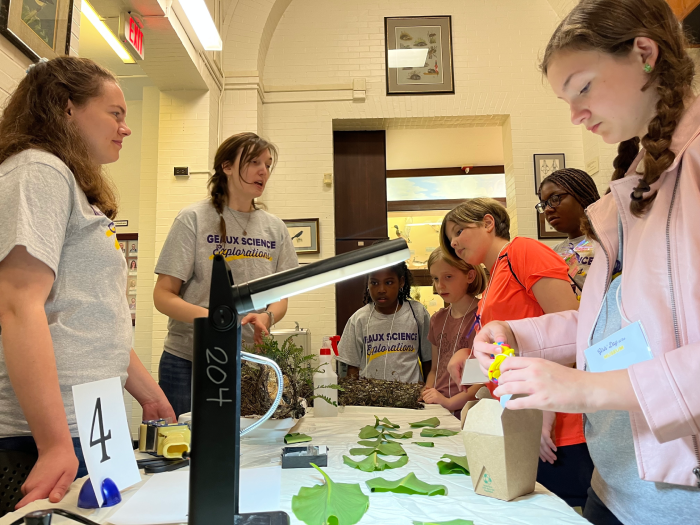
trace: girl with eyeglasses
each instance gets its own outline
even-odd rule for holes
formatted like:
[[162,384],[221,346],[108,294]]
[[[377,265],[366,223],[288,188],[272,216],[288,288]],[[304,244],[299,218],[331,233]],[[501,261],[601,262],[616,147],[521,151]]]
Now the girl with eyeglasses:
[[584,249],[577,249],[584,243],[589,226],[584,210],[600,198],[595,182],[587,172],[578,169],[568,168],[555,171],[541,182],[538,192],[541,201],[534,207],[540,214],[544,214],[547,221],[552,227],[561,233],[567,234],[568,238],[557,245],[552,249],[565,258],[574,258],[570,266],[570,274],[574,291],[579,297],[583,287],[586,276],[594,257],[592,248],[588,242]]

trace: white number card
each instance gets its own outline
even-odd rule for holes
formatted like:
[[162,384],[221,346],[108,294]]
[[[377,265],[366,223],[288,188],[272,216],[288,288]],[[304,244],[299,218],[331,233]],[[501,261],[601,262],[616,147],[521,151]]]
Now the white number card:
[[120,379],[117,377],[79,385],[72,387],[77,422],[80,440],[87,468],[97,501],[101,507],[103,503],[101,486],[104,479],[110,478],[121,491],[141,481],[141,477],[135,459],[126,413]]

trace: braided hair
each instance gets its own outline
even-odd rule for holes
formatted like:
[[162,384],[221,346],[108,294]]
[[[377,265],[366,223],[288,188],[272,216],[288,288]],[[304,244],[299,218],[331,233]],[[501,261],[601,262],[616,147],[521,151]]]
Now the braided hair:
[[[400,263],[386,269],[393,272],[397,275],[399,281],[402,277],[404,280],[404,285],[399,289],[398,298],[399,304],[402,305],[407,300],[411,299],[411,288],[413,284],[413,279],[412,275],[405,261]],[[365,305],[372,303],[373,301],[369,292],[369,280],[371,276],[371,273],[367,275],[364,292],[363,303]]]
[[558,185],[573,197],[584,209],[596,201],[601,199],[595,182],[589,174],[583,170],[572,168],[566,168],[555,171],[544,179],[541,183],[538,189],[538,195],[541,199],[541,191],[544,184],[548,182]]
[[[642,90],[654,89],[658,97],[655,115],[640,143],[645,149],[642,177],[631,195],[630,211],[637,216],[642,216],[653,201],[657,194],[645,195],[651,191],[651,186],[674,161],[675,155],[670,148],[672,137],[684,110],[684,99],[692,93],[691,86],[694,75],[694,65],[686,50],[688,44],[681,25],[665,0],[581,0],[562,21],[553,34],[547,46],[540,69],[545,73],[555,54],[561,50],[598,51],[618,57],[629,56],[637,37],[648,37],[656,42],[659,51],[658,58]],[[639,151],[639,138],[633,137],[620,143],[612,180],[616,180],[625,176]]]

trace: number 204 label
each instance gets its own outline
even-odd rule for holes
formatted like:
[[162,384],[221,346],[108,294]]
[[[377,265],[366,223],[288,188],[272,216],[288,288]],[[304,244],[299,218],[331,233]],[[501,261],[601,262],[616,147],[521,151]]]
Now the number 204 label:
[[121,491],[141,481],[133,450],[131,435],[129,430],[120,378],[116,377],[72,387],[76,417],[81,446],[92,485],[99,505],[103,504],[101,485],[105,478],[110,478]]

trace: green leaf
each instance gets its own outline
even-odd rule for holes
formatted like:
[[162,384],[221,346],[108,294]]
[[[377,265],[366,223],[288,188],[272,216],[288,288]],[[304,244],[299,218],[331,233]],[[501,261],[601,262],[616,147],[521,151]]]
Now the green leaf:
[[448,521],[414,521],[412,525],[474,525],[474,522],[471,520],[452,520]]
[[427,427],[432,427],[434,428],[440,425],[440,421],[437,417],[434,417],[424,420],[418,422],[410,423],[410,426],[414,428]]
[[447,488],[443,485],[432,485],[424,482],[418,479],[413,472],[401,479],[392,481],[382,478],[374,478],[365,482],[372,492],[390,492],[415,495],[424,495],[431,496],[447,494]]
[[311,437],[305,434],[299,433],[291,433],[284,436],[284,440],[286,444],[292,444],[306,442],[313,440]]
[[413,444],[424,447],[434,447],[434,443],[432,442],[413,442]]
[[359,522],[369,507],[369,497],[362,492],[359,484],[334,483],[323,470],[312,463],[311,465],[319,471],[325,479],[326,483],[322,485],[316,485],[312,487],[301,487],[298,494],[292,497],[292,509],[297,519],[309,525],[353,525]]
[[369,455],[376,452],[382,455],[402,456],[407,454],[401,445],[397,443],[384,443],[368,448],[356,448],[350,449],[350,455]]
[[388,443],[399,444],[399,442],[391,440],[384,439],[380,436],[375,440],[361,440],[357,443],[365,447],[375,447],[381,444],[382,443]]
[[446,429],[436,429],[426,428],[421,431],[420,436],[425,437],[434,437],[453,436],[459,434],[459,432]]
[[396,433],[387,431],[383,434],[390,436],[391,438],[398,439],[403,439],[412,438],[413,434],[413,431],[409,431],[402,433]]
[[397,461],[391,462],[385,460],[379,457],[376,452],[361,461],[357,462],[351,459],[347,456],[343,456],[343,460],[345,464],[354,468],[367,472],[382,471],[386,469],[400,468],[406,465],[408,461],[408,456],[401,456]]
[[386,417],[384,418],[380,421],[378,417],[376,415],[374,416],[376,421],[374,426],[376,427],[381,426],[385,428],[391,428],[396,429],[400,428],[400,425],[390,422]]
[[382,433],[374,427],[369,424],[361,429],[359,434],[359,438],[364,439],[374,438],[382,435]]
[[443,475],[454,474],[461,474],[470,475],[468,461],[466,456],[457,456],[448,454],[444,454],[441,458],[447,458],[449,461],[439,461],[437,462],[439,473]]

